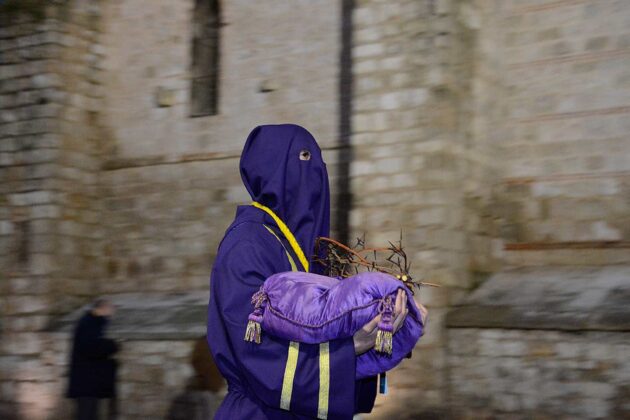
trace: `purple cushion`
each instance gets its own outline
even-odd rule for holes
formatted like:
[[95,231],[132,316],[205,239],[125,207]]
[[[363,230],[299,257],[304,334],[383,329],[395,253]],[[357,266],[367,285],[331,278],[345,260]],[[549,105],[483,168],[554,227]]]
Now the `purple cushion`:
[[[282,272],[270,276],[252,299],[255,308],[249,318],[246,340],[260,342],[262,332],[286,339],[306,343],[319,343],[341,338],[350,337],[381,312],[382,319],[378,326],[379,336],[375,348],[357,357],[356,378],[360,379],[390,370],[398,364],[413,348],[423,333],[420,312],[408,288],[393,276],[378,272],[366,272],[344,279],[333,278],[305,272]],[[402,289],[407,293],[409,313],[403,326],[392,336],[393,311],[397,289]]]

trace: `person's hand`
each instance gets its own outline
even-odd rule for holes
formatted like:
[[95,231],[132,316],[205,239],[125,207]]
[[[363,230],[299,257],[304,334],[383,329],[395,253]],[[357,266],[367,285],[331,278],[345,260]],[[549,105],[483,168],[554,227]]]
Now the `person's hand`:
[[[377,332],[377,326],[381,319],[381,315],[379,314],[360,329],[353,335],[355,350],[355,354],[359,355],[373,348],[375,344]],[[402,327],[405,318],[408,313],[406,293],[402,289],[398,289],[394,311],[392,315],[394,317],[393,328],[393,333],[395,333]]]
[[407,307],[407,296],[403,289],[398,289],[396,300],[394,314],[393,331],[394,335],[402,326],[407,315],[409,311]]

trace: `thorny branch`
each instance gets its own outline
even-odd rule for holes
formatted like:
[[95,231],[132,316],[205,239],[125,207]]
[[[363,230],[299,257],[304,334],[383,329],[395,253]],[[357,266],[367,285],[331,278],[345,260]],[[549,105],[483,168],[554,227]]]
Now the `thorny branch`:
[[404,283],[412,292],[422,286],[441,287],[436,284],[414,280],[410,274],[411,264],[408,260],[407,255],[402,246],[402,230],[401,236],[397,244],[390,242],[388,247],[366,247],[365,240],[365,234],[361,237],[356,239],[356,243],[351,247],[343,244],[331,238],[325,237],[320,237],[316,239],[315,251],[312,261],[325,266],[325,271],[327,276],[346,278],[364,271],[375,271],[390,274]]

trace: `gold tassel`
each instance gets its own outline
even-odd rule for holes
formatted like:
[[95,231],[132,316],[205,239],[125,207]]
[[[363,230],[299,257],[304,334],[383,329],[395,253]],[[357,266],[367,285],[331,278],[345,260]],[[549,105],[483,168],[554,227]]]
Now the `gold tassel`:
[[392,354],[393,340],[393,336],[392,332],[388,331],[381,330],[379,329],[377,333],[376,341],[375,346],[375,350],[379,352],[386,353],[390,355]]
[[260,323],[249,319],[247,326],[245,335],[244,340],[250,342],[254,342],[257,344],[261,344],[261,327]]

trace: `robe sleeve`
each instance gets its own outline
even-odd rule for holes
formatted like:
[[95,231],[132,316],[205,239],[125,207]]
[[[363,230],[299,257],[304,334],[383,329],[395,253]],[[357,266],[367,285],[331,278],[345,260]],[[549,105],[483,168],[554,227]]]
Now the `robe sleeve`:
[[[287,260],[284,251],[278,244],[260,239],[260,235],[252,235],[231,244],[224,244],[229,247],[215,263],[211,284],[211,305],[216,307],[208,313],[214,313],[221,319],[228,343],[217,344],[217,348],[229,347],[239,373],[239,380],[261,403],[274,408],[288,408],[293,413],[316,417],[325,414],[331,419],[351,419],[355,409],[355,367],[356,359],[352,337],[331,341],[326,344],[328,356],[320,356],[322,349],[320,344],[299,343],[290,350],[291,342],[263,333],[261,344],[246,342],[244,338],[249,313],[253,310],[251,298],[268,276],[280,271],[289,271],[288,264],[278,262]],[[208,330],[208,337],[212,337],[212,331]]]

